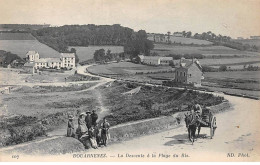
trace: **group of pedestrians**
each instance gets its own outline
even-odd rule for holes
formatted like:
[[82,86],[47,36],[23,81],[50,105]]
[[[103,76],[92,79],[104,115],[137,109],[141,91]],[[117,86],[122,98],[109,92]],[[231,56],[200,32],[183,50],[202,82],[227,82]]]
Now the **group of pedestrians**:
[[86,141],[86,139],[90,141],[91,145],[91,147],[96,149],[99,147],[98,146],[102,145],[106,146],[107,145],[107,141],[109,138],[109,131],[110,125],[107,121],[106,118],[103,118],[103,121],[99,124],[97,123],[98,117],[95,110],[93,110],[91,114],[90,110],[85,113],[84,112],[79,115],[78,122],[78,127],[76,130],[76,135],[74,131],[73,117],[71,114],[69,117],[67,132],[67,136],[69,137],[73,137],[78,138],[81,142],[84,138]]

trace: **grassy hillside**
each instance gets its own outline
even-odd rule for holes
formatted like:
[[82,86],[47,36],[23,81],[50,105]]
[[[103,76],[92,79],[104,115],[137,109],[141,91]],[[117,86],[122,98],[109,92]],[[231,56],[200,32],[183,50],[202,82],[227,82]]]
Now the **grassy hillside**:
[[6,33],[0,32],[0,40],[35,40],[35,38],[29,33]]
[[[214,43],[204,40],[202,40],[190,38],[178,37],[170,36],[170,40],[172,43],[181,44],[188,44],[203,45],[211,45]],[[149,40],[154,41],[154,38],[151,36],[148,37]]]
[[259,53],[253,52],[240,51],[235,49],[230,48],[223,46],[200,46],[202,47],[196,46],[197,47],[189,46],[177,46],[165,44],[155,44],[155,46],[153,50],[151,50],[151,52],[155,52],[159,54],[160,55],[165,56],[171,54],[201,54],[207,56],[220,56],[218,55],[225,56],[235,56],[233,55],[242,56],[246,56],[250,57],[255,56],[259,56]]
[[27,52],[31,50],[34,50],[40,53],[40,57],[58,57],[60,56],[59,52],[58,52],[44,44],[43,44],[36,40],[0,40],[0,50],[3,50],[11,52],[15,54],[16,54],[22,58],[24,58]]

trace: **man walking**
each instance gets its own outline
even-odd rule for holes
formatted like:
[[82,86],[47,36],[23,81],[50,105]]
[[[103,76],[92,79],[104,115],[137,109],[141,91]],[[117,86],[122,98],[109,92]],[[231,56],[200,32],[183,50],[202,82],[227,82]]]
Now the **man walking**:
[[90,111],[87,111],[86,114],[85,120],[87,128],[88,128],[88,130],[91,128],[92,124],[92,119],[90,113]]

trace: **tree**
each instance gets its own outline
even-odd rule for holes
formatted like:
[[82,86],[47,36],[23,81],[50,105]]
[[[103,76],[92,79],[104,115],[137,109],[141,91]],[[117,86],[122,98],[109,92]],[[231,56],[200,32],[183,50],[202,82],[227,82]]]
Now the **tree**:
[[192,36],[192,32],[190,31],[186,33],[186,37],[189,38]]
[[114,59],[113,58],[113,54],[111,54],[111,50],[109,48],[106,53],[106,58],[110,60]]
[[105,60],[105,50],[103,49],[98,49],[100,50],[96,50],[94,53],[94,59],[97,63],[97,61],[104,62]]
[[79,61],[79,59],[77,55],[76,50],[75,48],[71,48],[70,52],[75,54],[75,63],[77,64]]
[[186,31],[183,31],[182,33],[183,37],[186,37]]
[[124,46],[124,52],[131,55],[130,58],[133,59],[137,57],[138,55],[138,54],[142,53],[146,55],[148,55],[150,54],[150,50],[154,48],[153,42],[147,39],[147,35],[145,31],[143,30],[141,30],[136,33],[133,33],[128,41]]

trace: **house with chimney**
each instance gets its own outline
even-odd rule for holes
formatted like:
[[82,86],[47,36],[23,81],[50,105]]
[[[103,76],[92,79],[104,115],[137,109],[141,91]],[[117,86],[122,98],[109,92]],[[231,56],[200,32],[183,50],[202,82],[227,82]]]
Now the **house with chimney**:
[[188,60],[184,58],[180,59],[179,63],[176,64],[175,75],[175,82],[179,83],[188,84],[192,84],[195,86],[201,86],[201,81],[204,77],[203,76],[202,68],[198,60],[194,59],[190,60]]

